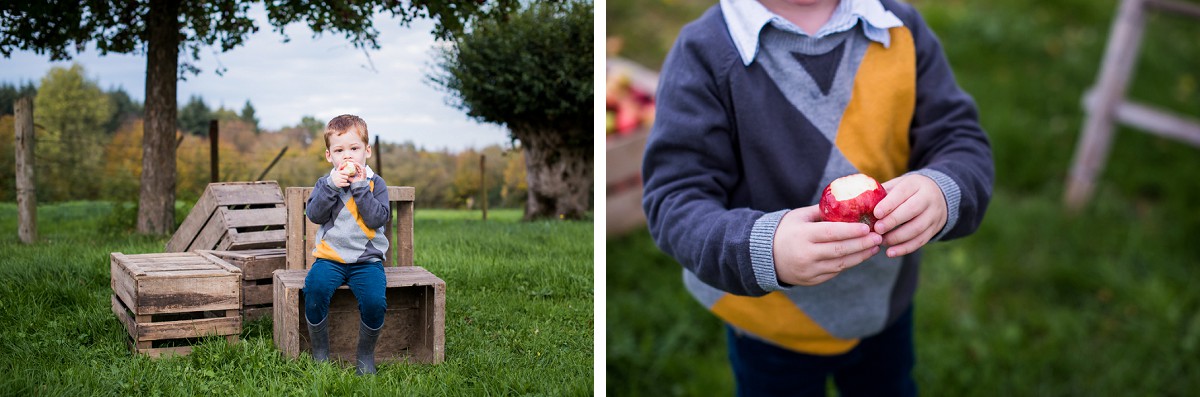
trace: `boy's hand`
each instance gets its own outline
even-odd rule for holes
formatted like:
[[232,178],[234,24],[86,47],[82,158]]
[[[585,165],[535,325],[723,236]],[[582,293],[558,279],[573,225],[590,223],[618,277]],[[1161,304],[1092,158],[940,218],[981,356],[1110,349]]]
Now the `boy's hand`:
[[878,220],[874,226],[875,232],[883,235],[884,243],[890,246],[885,253],[890,257],[897,257],[914,252],[927,243],[943,228],[948,219],[947,206],[943,192],[932,179],[918,174],[908,174],[883,183],[888,195],[876,205],[874,213]]
[[334,185],[340,188],[347,188],[354,180],[354,178],[360,173],[357,171],[347,174],[348,169],[357,169],[354,163],[344,162],[333,170],[331,174],[332,181]]
[[817,205],[792,210],[781,219],[775,234],[773,245],[776,273],[779,280],[787,284],[809,286],[820,284],[834,277],[844,270],[859,264],[878,252],[883,238],[878,234],[871,232],[867,225],[859,223],[823,222]]

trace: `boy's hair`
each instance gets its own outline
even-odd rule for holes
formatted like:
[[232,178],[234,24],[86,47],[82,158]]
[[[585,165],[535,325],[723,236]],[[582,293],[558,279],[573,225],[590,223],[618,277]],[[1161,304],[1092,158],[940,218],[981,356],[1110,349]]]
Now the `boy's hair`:
[[330,120],[327,125],[324,132],[324,139],[327,149],[329,145],[330,136],[337,136],[346,133],[352,128],[357,131],[364,144],[369,144],[369,140],[368,127],[364,120],[357,116],[348,114],[342,114]]

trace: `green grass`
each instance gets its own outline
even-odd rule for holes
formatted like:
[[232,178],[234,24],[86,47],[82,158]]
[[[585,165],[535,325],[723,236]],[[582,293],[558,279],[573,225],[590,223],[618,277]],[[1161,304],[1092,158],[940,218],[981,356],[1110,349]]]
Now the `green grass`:
[[155,359],[134,355],[125,347],[127,333],[109,308],[109,252],[132,254],[160,252],[167,238],[152,238],[100,231],[113,207],[105,203],[73,202],[39,206],[39,241],[31,246],[18,243],[16,232],[16,208],[12,202],[0,205],[0,310],[0,390],[0,395],[546,395],[586,395],[592,391],[593,331],[592,222],[519,222],[519,210],[489,210],[489,222],[479,222],[478,213],[418,209],[415,220],[415,261],[447,282],[445,363],[435,365],[382,364],[376,377],[355,377],[353,368],[316,364],[307,358],[285,359],[273,345],[269,318],[246,323],[239,343],[230,345],[221,340],[204,340],[189,356]]
[[[995,193],[982,228],[970,238],[927,246],[916,301],[917,382],[924,394],[940,396],[1079,395],[1196,395],[1200,390],[1200,243],[1200,182],[1200,149],[1121,127],[1092,203],[1076,217],[1065,214],[1061,202],[1071,159],[1084,119],[1080,96],[1094,84],[1117,2],[944,0],[914,2],[942,41],[959,82],[979,103],[982,123],[992,140],[997,170]],[[680,280],[679,265],[656,249],[644,230],[607,241],[607,391],[619,395],[692,395],[731,394],[733,386],[720,323],[687,295]],[[1200,37],[1200,25],[1185,19],[1151,14],[1136,73],[1129,91],[1132,99],[1200,119],[1200,69],[1200,45],[1188,38]],[[619,0],[608,2],[608,34],[628,37],[625,56],[656,68],[665,53],[679,26],[713,2],[682,0],[649,3]]]

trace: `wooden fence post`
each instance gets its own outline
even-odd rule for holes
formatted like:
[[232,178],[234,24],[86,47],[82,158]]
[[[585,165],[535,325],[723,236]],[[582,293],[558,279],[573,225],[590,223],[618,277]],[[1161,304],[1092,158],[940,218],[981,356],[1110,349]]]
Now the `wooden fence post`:
[[480,156],[480,191],[481,197],[482,219],[483,221],[487,221],[488,201],[487,187],[486,180],[485,163],[486,155],[482,154]]
[[15,126],[15,151],[16,195],[18,207],[18,233],[21,243],[32,244],[37,238],[36,196],[35,175],[35,153],[36,137],[33,120],[33,101],[31,97],[21,97],[14,104]]
[[376,161],[376,166],[374,170],[373,169],[374,173],[378,174],[382,176],[382,165],[381,161],[382,157],[380,150],[379,136],[377,134],[375,137],[373,153]]
[[217,120],[214,119],[209,121],[209,132],[208,137],[210,141],[210,167],[211,175],[210,182],[215,183],[219,182],[219,149],[218,145],[219,135],[219,128]]

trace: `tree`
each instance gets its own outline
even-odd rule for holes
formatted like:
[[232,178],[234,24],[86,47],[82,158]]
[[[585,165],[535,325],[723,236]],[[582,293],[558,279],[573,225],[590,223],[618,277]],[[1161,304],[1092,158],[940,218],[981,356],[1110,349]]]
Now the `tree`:
[[[176,177],[176,81],[187,73],[199,73],[199,69],[188,61],[179,62],[182,49],[195,61],[206,47],[216,47],[226,52],[242,44],[258,27],[248,14],[252,0],[219,0],[200,2],[184,2],[176,0],[92,0],[84,2],[17,2],[0,7],[0,53],[9,58],[14,50],[29,50],[49,54],[52,60],[71,59],[70,50],[81,51],[92,41],[103,56],[109,52],[147,55],[144,138],[142,143],[143,159],[139,197],[137,232],[144,234],[167,234],[174,226],[174,209]],[[328,32],[345,35],[357,49],[378,49],[378,31],[373,28],[373,17],[378,14],[389,14],[405,26],[417,18],[430,18],[438,22],[433,31],[439,38],[451,38],[475,17],[507,13],[516,6],[518,0],[441,0],[406,2],[388,0],[332,1],[281,0],[264,2],[269,22],[279,33],[292,22],[304,22],[318,35]]]
[[242,110],[239,118],[244,122],[252,126],[253,129],[257,134],[259,130],[258,127],[259,120],[255,114],[255,109],[249,100],[247,100]]
[[18,98],[27,97],[34,97],[37,93],[37,89],[30,81],[20,86],[12,85],[6,82],[0,85],[0,115],[14,115],[14,103]]
[[481,19],[440,53],[437,62],[438,70],[428,80],[454,95],[451,105],[466,111],[469,117],[485,122],[507,125],[511,138],[519,141],[525,152],[528,188],[524,219],[555,218],[582,219],[588,210],[593,171],[593,7],[591,3],[574,0],[562,3],[533,3],[510,17]]
[[64,200],[69,198],[94,199],[99,197],[101,187],[99,182],[100,158],[93,154],[107,142],[104,128],[111,118],[113,110],[108,95],[101,90],[96,82],[85,77],[85,70],[81,65],[75,64],[69,68],[53,67],[42,79],[34,104],[34,121],[45,129],[38,133],[37,156],[45,161],[39,161],[37,167],[39,197],[51,201]]
[[142,117],[143,109],[142,104],[134,101],[123,88],[116,88],[116,89],[106,92],[113,106],[113,112],[111,117],[105,128],[106,133],[115,133],[125,122]]
[[209,132],[209,123],[212,118],[212,112],[201,97],[193,94],[189,99],[187,104],[179,110],[177,122],[178,128],[184,132],[201,137],[207,137]]

